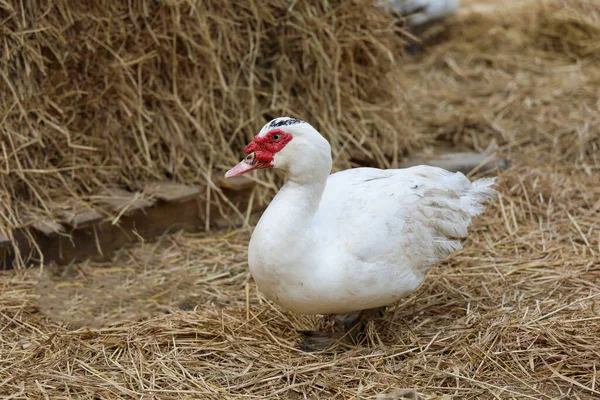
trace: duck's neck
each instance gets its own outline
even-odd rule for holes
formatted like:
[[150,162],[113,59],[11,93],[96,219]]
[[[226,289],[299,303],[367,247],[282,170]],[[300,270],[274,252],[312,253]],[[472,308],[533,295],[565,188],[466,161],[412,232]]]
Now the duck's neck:
[[261,241],[266,250],[271,245],[267,242],[279,247],[280,253],[282,248],[302,251],[314,244],[317,239],[313,227],[313,221],[319,207],[332,166],[331,150],[327,141],[313,128],[309,126],[300,137],[295,137],[292,142],[294,153],[293,159],[286,163],[287,181],[279,191],[263,215],[253,235],[253,240]]
[[322,160],[314,160],[314,163],[297,173],[293,170],[289,170],[286,182],[276,195],[263,215],[257,229],[264,230],[265,239],[270,239],[280,243],[290,241],[290,245],[298,246],[302,240],[309,241],[313,240],[315,236],[311,229],[313,219],[319,207],[321,200],[331,168],[331,158],[328,153]]
[[300,218],[303,223],[309,222],[317,211],[325,188],[326,178],[318,181],[298,183],[290,177],[280,190],[271,204],[271,208],[275,204],[278,208],[280,204],[287,209],[286,214],[290,214]]

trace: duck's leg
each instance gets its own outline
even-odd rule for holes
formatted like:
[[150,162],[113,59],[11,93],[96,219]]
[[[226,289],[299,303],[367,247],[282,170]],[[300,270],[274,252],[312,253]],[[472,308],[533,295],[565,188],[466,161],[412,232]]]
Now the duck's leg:
[[319,351],[324,350],[336,344],[355,344],[359,343],[363,336],[368,322],[375,318],[382,317],[387,307],[383,306],[378,308],[370,309],[344,314],[331,315],[327,317],[333,320],[333,332],[311,331],[299,331],[303,335],[303,339],[299,346],[300,349],[306,351]]
[[342,314],[334,315],[333,321],[334,331],[339,332],[345,332],[352,333],[357,330],[362,334],[368,322],[373,319],[382,317],[386,309],[386,306],[360,311],[347,314]]

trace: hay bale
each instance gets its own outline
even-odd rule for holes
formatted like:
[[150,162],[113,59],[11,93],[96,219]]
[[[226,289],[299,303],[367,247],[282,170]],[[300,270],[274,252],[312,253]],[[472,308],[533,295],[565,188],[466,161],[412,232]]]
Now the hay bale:
[[[383,166],[393,153],[415,144],[416,136],[402,133],[396,77],[393,72],[403,45],[395,19],[373,6],[372,0],[291,3],[284,0],[220,2],[129,1],[63,2],[28,0],[3,3],[0,43],[5,51],[0,61],[0,107],[2,139],[3,170],[11,172],[0,176],[0,184],[20,206],[34,207],[51,218],[58,198],[76,198],[85,203],[102,186],[117,184],[132,189],[139,181],[169,179],[207,185],[213,169],[223,170],[238,159],[241,148],[272,116],[291,115],[311,121],[330,139],[336,156],[349,147],[371,152]],[[17,215],[7,225],[20,225]]]

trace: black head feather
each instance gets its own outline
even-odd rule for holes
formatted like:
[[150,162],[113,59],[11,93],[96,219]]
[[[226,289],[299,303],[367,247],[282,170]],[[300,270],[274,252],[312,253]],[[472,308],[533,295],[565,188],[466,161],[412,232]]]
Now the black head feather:
[[274,128],[279,127],[293,125],[303,123],[304,121],[298,119],[288,118],[277,118],[272,121],[269,125],[270,128]]

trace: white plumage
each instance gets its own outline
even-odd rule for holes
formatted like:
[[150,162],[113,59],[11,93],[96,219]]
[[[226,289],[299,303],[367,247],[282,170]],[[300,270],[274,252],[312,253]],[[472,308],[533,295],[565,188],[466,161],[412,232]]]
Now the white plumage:
[[[388,169],[360,168],[347,170],[330,175],[332,162],[329,143],[308,123],[281,117],[266,125],[253,142],[268,143],[275,129],[283,135],[288,135],[292,139],[273,155],[268,167],[280,168],[288,171],[288,179],[262,216],[253,233],[249,246],[248,264],[257,285],[266,297],[288,310],[306,314],[340,314],[388,305],[409,294],[421,284],[428,269],[454,251],[461,248],[461,239],[465,238],[473,217],[484,211],[482,203],[494,196],[493,179],[481,179],[471,182],[462,173],[452,173],[436,167],[421,166],[405,169]],[[232,169],[226,176],[238,175],[252,169],[263,168],[245,160]],[[248,146],[260,153],[263,148]]]

